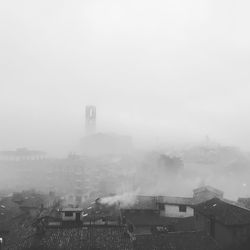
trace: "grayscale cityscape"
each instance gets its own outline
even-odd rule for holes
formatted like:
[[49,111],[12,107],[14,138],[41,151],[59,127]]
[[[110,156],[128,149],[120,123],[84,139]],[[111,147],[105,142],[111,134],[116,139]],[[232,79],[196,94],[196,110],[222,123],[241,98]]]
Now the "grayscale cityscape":
[[202,0],[125,0],[49,0],[40,1],[28,0],[0,1],[0,250],[250,250],[250,242],[250,34],[247,30],[250,22],[250,1]]

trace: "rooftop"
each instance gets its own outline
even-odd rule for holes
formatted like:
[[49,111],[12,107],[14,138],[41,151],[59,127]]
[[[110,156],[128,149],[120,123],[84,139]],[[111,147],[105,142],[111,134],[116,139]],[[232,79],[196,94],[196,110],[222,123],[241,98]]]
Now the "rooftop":
[[24,197],[24,198],[21,204],[20,203],[20,208],[33,208],[37,209],[41,208],[41,207],[44,203],[45,197],[42,195],[38,194],[34,194],[34,195]]
[[125,216],[126,220],[136,226],[153,226],[168,225],[172,225],[178,222],[178,220],[177,218],[173,218],[161,216],[158,214],[146,212],[137,212],[133,213],[123,212],[122,215]]
[[123,249],[132,250],[132,246],[130,240],[124,236],[124,228],[120,227],[94,227],[90,229],[86,228],[75,228],[53,229],[48,229],[44,235],[37,236],[35,235],[27,238],[15,246],[11,245],[5,248],[6,250],[35,249],[57,250],[62,249],[73,250],[104,249]]
[[36,150],[29,150],[25,148],[19,148],[14,151],[12,150],[13,151],[8,150],[10,151],[0,151],[0,155],[7,156],[30,156],[43,155],[47,154],[45,152]]
[[194,202],[193,198],[189,197],[178,197],[164,196],[160,196],[157,198],[157,202],[160,203],[176,205],[193,205],[194,203]]
[[212,217],[217,221],[225,225],[231,226],[236,225],[241,225],[250,224],[250,210],[249,210],[229,201],[223,200],[217,198],[213,198],[213,199],[206,201],[195,206],[194,205],[195,210],[207,217],[211,218]]
[[59,211],[62,212],[81,212],[84,210],[81,208],[63,208]]
[[200,232],[175,232],[171,233],[156,235],[143,235],[137,236],[135,242],[134,246],[135,246],[134,250],[150,250],[154,249],[159,250],[196,250],[220,250],[218,244],[210,237]]
[[156,201],[157,201],[156,197],[152,196],[146,196],[138,195],[140,196],[136,196],[135,202],[133,204],[129,204],[126,206],[121,209],[138,210],[157,210],[157,205]]

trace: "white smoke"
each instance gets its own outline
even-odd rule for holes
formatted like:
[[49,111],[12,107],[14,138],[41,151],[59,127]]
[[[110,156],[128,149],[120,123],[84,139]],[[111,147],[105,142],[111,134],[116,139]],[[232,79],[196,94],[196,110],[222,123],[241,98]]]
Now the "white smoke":
[[104,205],[110,205],[108,206],[118,205],[122,208],[127,207],[132,205],[136,202],[136,198],[138,193],[138,191],[134,191],[136,192],[127,192],[122,194],[118,194],[113,196],[105,197],[100,199],[99,202]]

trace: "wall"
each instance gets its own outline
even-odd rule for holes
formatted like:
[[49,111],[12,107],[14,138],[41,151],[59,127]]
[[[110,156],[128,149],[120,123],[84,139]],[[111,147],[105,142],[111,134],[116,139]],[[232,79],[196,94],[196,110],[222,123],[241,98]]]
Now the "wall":
[[63,211],[62,216],[62,220],[65,221],[72,221],[76,220],[76,213],[72,213],[74,214],[71,216],[65,216],[65,214]]
[[232,229],[221,224],[216,222],[215,225],[215,239],[219,244],[220,245],[224,247],[228,247],[233,245],[235,240]]
[[195,223],[194,219],[195,220],[194,216],[190,216],[192,217],[187,217],[179,219],[174,225],[175,231],[195,231]]
[[237,246],[247,241],[248,239],[249,241],[250,233],[250,225],[245,225],[243,226],[239,226],[232,228],[233,238],[234,236],[234,242],[236,246]]
[[194,210],[195,223],[195,227],[196,231],[207,231],[205,232],[209,233],[209,228],[210,224],[209,223],[209,219],[206,217],[195,211]]
[[[223,247],[236,247],[241,243],[242,243],[247,240],[247,236],[248,238],[250,234],[250,225],[248,226],[225,226],[221,223],[215,222],[215,235],[214,237],[217,242]],[[204,231],[210,234],[210,219],[196,212],[195,213],[195,230],[198,231]]]
[[160,216],[171,217],[189,217],[194,215],[194,213],[193,208],[192,208],[188,206],[186,208],[186,212],[179,212],[179,205],[173,205],[165,204],[164,206],[164,210],[162,210],[160,214],[162,215]]

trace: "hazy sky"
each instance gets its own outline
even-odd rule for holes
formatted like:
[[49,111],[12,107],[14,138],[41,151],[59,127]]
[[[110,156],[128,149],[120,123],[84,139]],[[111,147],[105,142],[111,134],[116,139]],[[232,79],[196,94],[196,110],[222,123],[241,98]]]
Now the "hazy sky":
[[29,0],[9,0],[0,2],[0,149],[9,149],[23,146],[54,151],[60,146],[68,150],[84,134],[84,105],[93,103],[97,106],[99,130],[117,130],[124,133],[158,136],[162,134],[168,138],[198,139],[208,135],[218,141],[228,144],[234,144],[250,150],[250,36],[249,29],[250,17],[249,12],[250,2],[246,0],[155,0],[45,0],[41,1]]

